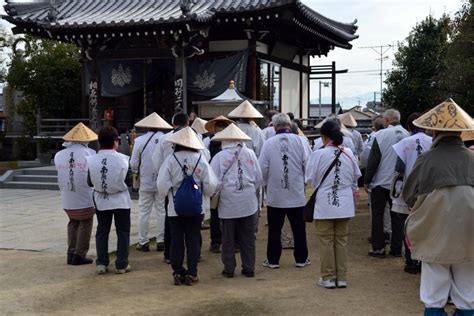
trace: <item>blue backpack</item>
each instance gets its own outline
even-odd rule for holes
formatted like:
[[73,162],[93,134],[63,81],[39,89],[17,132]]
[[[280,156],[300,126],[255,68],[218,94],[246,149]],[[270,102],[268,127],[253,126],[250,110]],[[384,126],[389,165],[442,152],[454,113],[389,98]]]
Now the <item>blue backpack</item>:
[[174,207],[175,211],[178,216],[187,217],[197,216],[201,215],[202,211],[202,194],[201,190],[195,181],[193,177],[195,170],[200,161],[201,157],[200,155],[199,158],[191,174],[192,175],[187,175],[186,171],[177,158],[174,153],[173,155],[183,172],[183,180],[181,184],[177,190],[176,189],[176,194],[173,194]]

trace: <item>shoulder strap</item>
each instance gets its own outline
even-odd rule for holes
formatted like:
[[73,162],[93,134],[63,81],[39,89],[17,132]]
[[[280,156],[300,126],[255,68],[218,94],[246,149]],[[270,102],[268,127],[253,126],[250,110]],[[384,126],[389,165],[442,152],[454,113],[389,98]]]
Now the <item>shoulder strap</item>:
[[151,140],[157,132],[154,132],[150,137],[145,144],[143,148],[140,152],[139,155],[139,159],[138,170],[140,170],[141,164],[141,160],[142,154],[144,151],[146,147]]
[[333,160],[331,164],[328,168],[323,176],[323,177],[320,183],[316,189],[315,192],[317,192],[319,188],[326,179],[331,171],[334,167],[336,163],[342,152],[342,151],[340,148],[339,151],[336,155],[335,159]]
[[202,157],[201,153],[200,155],[193,170],[191,174],[191,176],[195,174],[194,173],[201,159],[201,155]]

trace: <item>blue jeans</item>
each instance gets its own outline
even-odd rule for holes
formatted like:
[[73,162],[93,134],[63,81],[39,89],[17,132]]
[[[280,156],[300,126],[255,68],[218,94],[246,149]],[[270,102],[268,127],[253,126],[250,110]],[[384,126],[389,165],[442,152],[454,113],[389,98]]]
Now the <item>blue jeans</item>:
[[112,222],[112,218],[114,218],[117,237],[117,258],[115,262],[116,269],[125,269],[128,265],[128,250],[130,242],[130,209],[116,209],[114,210],[107,210],[103,211],[97,210],[96,212],[98,223],[96,234],[96,245],[97,255],[96,264],[108,266],[109,264],[108,241]]

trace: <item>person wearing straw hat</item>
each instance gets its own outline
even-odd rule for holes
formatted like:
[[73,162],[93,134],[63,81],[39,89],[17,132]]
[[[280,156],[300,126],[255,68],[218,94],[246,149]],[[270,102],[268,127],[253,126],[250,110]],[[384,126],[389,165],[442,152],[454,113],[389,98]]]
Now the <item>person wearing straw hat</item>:
[[403,199],[398,185],[403,183],[395,180],[400,179],[405,180],[410,174],[416,161],[421,155],[429,150],[432,143],[432,138],[425,134],[425,130],[417,127],[412,122],[422,115],[419,113],[413,113],[408,116],[407,123],[407,129],[412,135],[392,146],[398,156],[395,168],[396,175],[395,179],[392,183],[392,211],[397,214],[391,224],[394,229],[403,232],[398,236],[402,239],[399,241],[405,245],[405,264],[404,271],[413,274],[417,274],[420,270],[421,266],[420,261],[412,260],[409,245],[405,242],[404,224],[410,212],[409,208]]
[[[174,151],[174,144],[168,141],[168,138],[175,134],[177,132],[184,128],[188,127],[190,122],[189,117],[186,113],[182,112],[177,112],[172,118],[173,130],[167,133],[161,138],[159,143],[154,153],[152,158],[153,164],[155,169],[159,171],[164,162],[166,158],[172,155]],[[165,245],[164,254],[164,260],[166,263],[170,263],[170,230],[168,218],[168,215],[166,215],[165,220],[165,232],[164,241]],[[208,149],[204,149],[200,151],[207,162],[210,157]],[[204,146],[200,137],[198,139],[204,147]]]
[[259,156],[262,147],[265,140],[265,138],[261,129],[252,125],[255,124],[252,119],[258,119],[263,117],[260,113],[249,101],[245,100],[236,108],[228,114],[228,118],[238,118],[239,120],[237,125],[245,134],[251,138],[252,140],[246,141],[246,145],[256,153],[257,157]]
[[[215,253],[220,253],[221,249],[222,237],[221,222],[218,215],[218,196],[211,197],[210,210],[210,246],[209,251]],[[209,138],[210,140],[208,146],[211,158],[211,163],[214,156],[222,150],[222,142],[218,140],[213,139],[214,135],[220,132],[232,123],[234,123],[233,121],[221,115],[209,121],[204,125],[209,134]]]
[[128,188],[131,184],[131,180],[129,176],[129,157],[116,151],[118,147],[119,135],[116,129],[110,126],[105,126],[99,132],[98,137],[100,149],[97,155],[87,157],[88,163],[88,183],[94,190],[93,197],[96,208],[97,223],[96,240],[96,247],[97,253],[96,268],[98,274],[105,274],[108,272],[109,258],[108,243],[112,220],[114,219],[117,238],[117,259],[115,260],[116,274],[122,274],[131,271],[128,259],[128,250],[130,242],[130,218],[131,200]]
[[214,140],[222,141],[222,150],[211,160],[211,166],[219,180],[219,203],[218,207],[219,217],[222,222],[222,261],[224,265],[223,276],[230,278],[234,277],[234,271],[236,266],[235,255],[235,240],[237,235],[239,243],[242,265],[241,273],[247,277],[253,277],[255,268],[255,225],[257,224],[259,204],[255,193],[262,183],[262,174],[255,153],[242,143],[251,139],[234,124],[230,124],[227,128],[215,135]]
[[87,183],[87,157],[91,156],[96,154],[94,150],[88,148],[88,142],[97,140],[97,135],[82,123],[79,123],[63,136],[64,141],[63,146],[66,148],[58,152],[54,158],[54,163],[58,173],[58,183],[61,193],[61,198],[62,206],[69,218],[68,229],[67,227],[68,235],[67,264],[76,265],[90,264],[94,261],[86,257],[89,248],[95,210],[92,198],[92,190]]
[[464,146],[461,137],[461,132],[474,131],[474,123],[471,117],[452,100],[448,99],[421,116],[413,122],[414,125],[432,132],[433,140],[431,149],[418,158],[411,173],[406,180],[402,194],[411,211],[405,224],[407,237],[411,245],[412,257],[422,261],[422,267],[420,289],[420,298],[425,306],[425,315],[447,315],[444,309],[449,296],[456,307],[455,315],[474,315],[474,239],[473,235],[474,219],[474,153]]
[[[201,195],[210,196],[214,194],[217,188],[217,179],[204,156],[200,151],[205,148],[195,132],[188,126],[167,137],[167,141],[174,144],[174,153],[167,157],[160,169],[157,181],[158,194],[163,199],[167,196],[169,200],[168,209],[168,217],[171,237],[170,258],[173,271],[174,285],[182,284],[191,285],[198,281],[198,273],[197,266],[200,253],[200,234],[203,215],[202,200],[199,206],[201,210],[200,214],[185,216],[177,213],[183,211],[175,208],[177,201],[181,205],[183,201],[174,200],[180,191],[181,185],[187,177],[192,177],[194,184],[194,189],[199,190]],[[185,249],[186,247],[187,269],[183,266]]]
[[155,112],[149,115],[135,124],[136,127],[147,129],[147,133],[136,138],[131,157],[130,163],[133,174],[138,174],[139,180],[139,219],[138,242],[136,249],[139,251],[149,252],[149,238],[148,234],[150,215],[153,208],[156,212],[157,218],[156,251],[164,251],[164,223],[166,214],[165,209],[165,201],[159,200],[156,190],[156,179],[159,171],[154,168],[152,160],[153,154],[160,140],[163,136],[163,130],[170,130],[174,128],[170,125]]
[[[387,109],[383,115],[385,129],[379,131],[374,135],[374,139],[369,156],[364,179],[364,185],[366,192],[371,191],[371,205],[372,215],[371,236],[372,248],[367,255],[373,257],[382,258],[386,258],[385,245],[384,225],[383,221],[385,209],[387,202],[391,205],[390,190],[397,158],[397,156],[392,146],[410,135],[400,124],[400,112],[394,109]],[[396,257],[401,257],[401,246],[402,248],[401,237],[403,232],[392,227],[391,248],[389,255]],[[390,214],[392,222],[398,220],[393,218],[399,215],[391,210]]]
[[281,113],[273,116],[272,121],[277,134],[265,142],[260,156],[259,161],[267,191],[268,240],[267,247],[267,259],[263,262],[263,266],[273,269],[279,268],[279,262],[282,250],[281,239],[281,232],[285,217],[289,218],[294,238],[294,254],[296,267],[305,267],[311,263],[308,257],[308,251],[306,238],[305,223],[303,219],[303,209],[306,203],[304,186],[305,176],[305,169],[308,158],[308,153],[304,146],[304,140],[291,131],[291,121],[287,114]]
[[347,131],[350,132],[351,140],[353,141],[355,148],[354,154],[358,159],[361,154],[363,150],[363,140],[362,136],[359,131],[356,130],[357,124],[356,120],[354,118],[351,113],[347,112],[339,115],[338,116],[341,121],[341,123],[345,126]]

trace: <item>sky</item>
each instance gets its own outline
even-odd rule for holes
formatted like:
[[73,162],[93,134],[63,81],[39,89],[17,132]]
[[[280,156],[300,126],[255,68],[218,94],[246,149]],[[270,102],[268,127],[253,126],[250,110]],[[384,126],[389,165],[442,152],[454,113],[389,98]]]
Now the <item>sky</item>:
[[[379,55],[371,49],[365,49],[360,47],[387,45],[395,45],[386,52],[387,59],[383,61],[383,69],[391,69],[394,54],[397,50],[398,43],[404,41],[413,27],[430,14],[438,19],[444,13],[452,15],[460,9],[462,4],[462,0],[303,0],[303,3],[320,13],[334,20],[345,22],[351,22],[357,20],[359,38],[351,42],[354,47],[350,50],[338,48],[329,52],[328,57],[312,59],[312,64],[329,64],[336,60],[336,69],[348,69],[350,73],[337,75],[336,90],[337,99],[345,109],[359,104],[365,105],[367,101],[374,100],[374,91],[379,93],[375,96],[380,100],[380,66]],[[318,102],[319,86],[318,81],[313,81],[311,88],[311,100]],[[330,97],[331,89],[323,87],[321,91],[323,102],[330,103]],[[367,70],[377,70],[373,72],[358,72]]]
[[[380,99],[380,66],[379,55],[371,49],[361,48],[369,46],[393,45],[386,53],[387,58],[383,62],[384,73],[392,67],[393,56],[397,49],[398,43],[404,41],[412,28],[430,14],[437,18],[444,13],[452,15],[462,6],[462,0],[302,0],[303,3],[320,13],[334,20],[345,22],[351,22],[357,19],[359,38],[351,42],[354,47],[350,50],[339,48],[329,52],[328,57],[316,58],[312,59],[312,64],[324,65],[336,61],[336,69],[348,69],[350,73],[338,75],[336,87],[337,100],[345,109],[359,104],[365,105],[367,101],[374,100],[374,92],[378,92],[375,98]],[[318,103],[319,85],[318,81],[313,81],[311,88],[311,99]],[[323,103],[329,103],[331,89],[323,87],[321,92]],[[0,0],[0,12],[3,12],[4,0]]]

